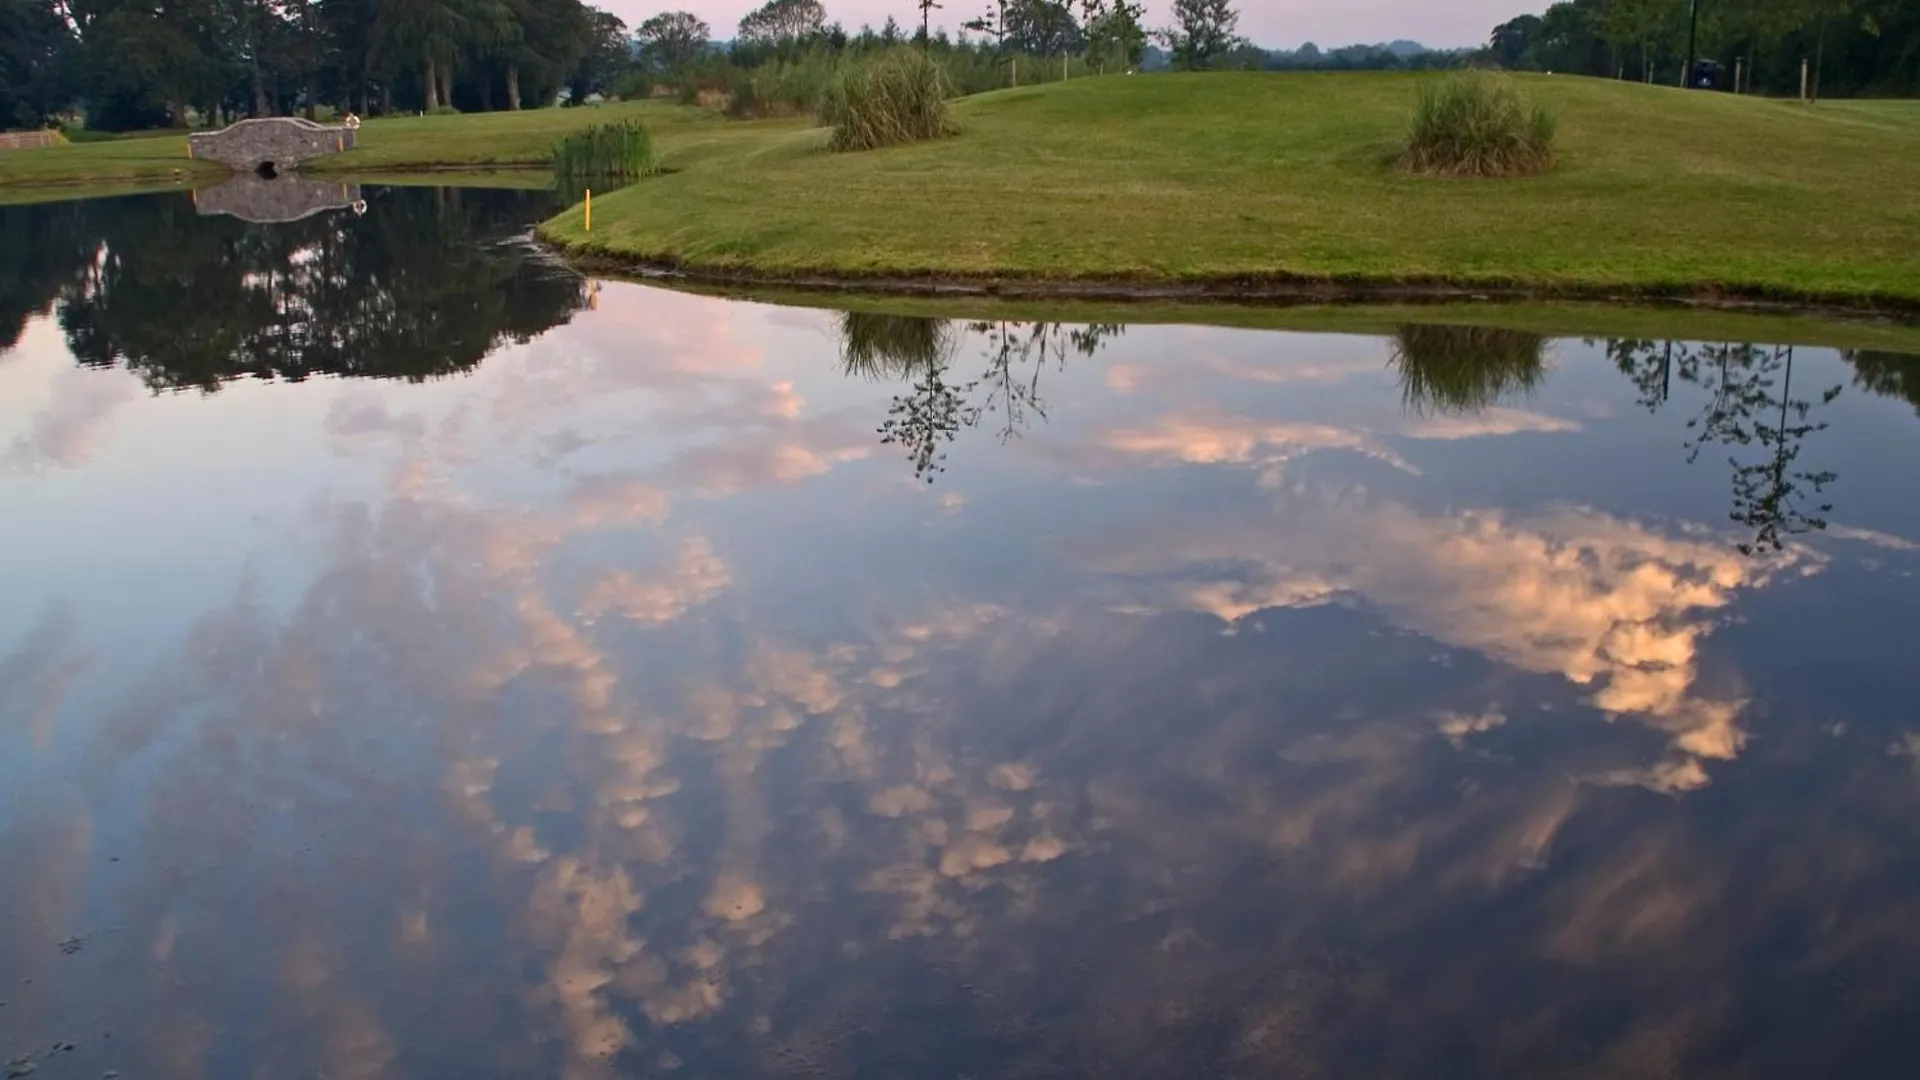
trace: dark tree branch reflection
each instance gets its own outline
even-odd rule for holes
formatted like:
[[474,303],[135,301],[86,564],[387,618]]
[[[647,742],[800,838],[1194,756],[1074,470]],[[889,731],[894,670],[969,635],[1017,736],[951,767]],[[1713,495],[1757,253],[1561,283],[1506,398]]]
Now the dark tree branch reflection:
[[[1071,325],[986,320],[965,325],[929,317],[852,312],[841,314],[842,366],[848,374],[870,379],[911,380],[911,393],[896,396],[878,432],[883,444],[902,447],[913,464],[916,477],[930,483],[945,470],[946,449],[964,429],[976,427],[988,416],[1000,417],[999,434],[1003,442],[1017,438],[1037,419],[1046,421],[1046,405],[1040,393],[1040,379],[1046,367],[1063,370],[1070,356],[1092,357],[1126,329],[1116,324]],[[964,380],[953,377],[955,358],[968,338],[981,341],[983,366],[978,377]]]
[[[1753,539],[1738,546],[1747,555],[1781,550],[1787,537],[1826,529],[1833,504],[1820,499],[1838,474],[1799,466],[1805,439],[1829,426],[1811,419],[1814,409],[1831,403],[1844,391],[1841,385],[1825,388],[1808,397],[1794,397],[1794,347],[1735,344],[1698,345],[1617,338],[1606,343],[1610,360],[1639,387],[1641,404],[1656,413],[1668,403],[1675,379],[1706,392],[1706,403],[1687,423],[1687,461],[1694,464],[1711,445],[1727,448],[1734,497],[1730,519],[1753,530]],[[1749,448],[1762,452],[1758,460],[1746,456]]]
[[1920,356],[1879,351],[1855,350],[1844,354],[1855,369],[1857,385],[1877,395],[1902,399],[1913,405],[1920,415]]

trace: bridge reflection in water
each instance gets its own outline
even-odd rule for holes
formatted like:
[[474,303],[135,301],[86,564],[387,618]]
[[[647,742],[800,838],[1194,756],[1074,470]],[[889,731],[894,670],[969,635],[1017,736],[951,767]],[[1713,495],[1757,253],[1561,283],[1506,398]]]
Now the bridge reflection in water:
[[193,195],[196,212],[202,216],[225,215],[256,223],[287,223],[335,210],[352,210],[356,213],[364,212],[365,206],[359,185],[333,181],[306,179],[295,175],[266,179],[250,174],[240,174],[216,186],[196,190]]

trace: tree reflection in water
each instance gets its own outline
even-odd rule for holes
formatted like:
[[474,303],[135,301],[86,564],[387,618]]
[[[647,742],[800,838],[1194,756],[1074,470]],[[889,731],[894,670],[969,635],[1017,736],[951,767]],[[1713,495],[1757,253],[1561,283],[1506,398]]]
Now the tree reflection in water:
[[188,199],[172,196],[85,201],[52,208],[0,209],[0,297],[0,344],[15,341],[27,318],[54,309],[74,357],[88,366],[128,368],[154,390],[216,390],[224,382],[243,377],[297,381],[318,375],[424,380],[468,371],[504,342],[523,342],[569,319],[586,304],[580,277],[511,240],[551,209],[551,193],[450,189],[393,189],[378,194],[364,218],[331,213],[287,224],[262,225],[196,215]]
[[[1675,378],[1704,390],[1708,399],[1700,412],[1687,422],[1687,461],[1693,464],[1710,445],[1726,446],[1732,474],[1733,504],[1730,519],[1753,530],[1753,539],[1738,546],[1749,555],[1782,550],[1786,537],[1824,530],[1834,505],[1821,498],[1838,477],[1832,470],[1804,468],[1798,465],[1807,436],[1826,430],[1828,423],[1811,420],[1813,409],[1832,403],[1845,389],[1837,384],[1804,397],[1794,397],[1794,347],[1739,344],[1692,344],[1616,338],[1607,342],[1608,357],[1639,387],[1639,401],[1652,412],[1659,412],[1670,398]],[[1758,460],[1742,460],[1747,447],[1762,451]]]
[[[1118,324],[1069,325],[1049,322],[981,321],[964,324],[931,317],[853,312],[841,313],[842,367],[848,373],[875,380],[912,379],[911,393],[896,396],[879,431],[883,444],[901,446],[913,463],[916,477],[930,483],[945,470],[946,450],[962,430],[978,426],[988,415],[1001,417],[999,432],[1003,443],[1019,436],[1035,417],[1046,420],[1046,405],[1040,394],[1040,378],[1047,365],[1063,370],[1070,355],[1091,357],[1126,330]],[[977,377],[963,381],[951,377],[956,356],[969,337],[982,342],[984,365]]]
[[[1791,536],[1824,530],[1834,505],[1823,497],[1838,474],[1800,465],[1805,439],[1827,428],[1813,413],[1838,398],[1844,387],[1795,388],[1793,347],[1614,339],[1605,343],[1609,359],[1637,386],[1639,401],[1656,414],[1667,405],[1676,379],[1707,392],[1707,403],[1687,424],[1686,459],[1693,464],[1712,445],[1728,447],[1732,492],[1730,519],[1752,530],[1752,539],[1737,546],[1749,556],[1780,551]],[[966,323],[922,316],[845,312],[839,316],[844,371],[872,380],[911,380],[911,392],[896,396],[879,431],[883,443],[904,448],[918,478],[930,483],[945,470],[946,448],[963,432],[997,415],[1002,442],[1016,438],[1037,419],[1048,418],[1039,382],[1046,367],[1063,368],[1070,356],[1091,357],[1126,329],[1123,325],[996,321]],[[1392,361],[1407,409],[1420,414],[1472,415],[1535,392],[1547,377],[1547,338],[1535,333],[1489,327],[1406,324],[1392,334]],[[1858,351],[1842,354],[1856,367],[1858,384],[1877,394],[1902,397],[1920,406],[1920,359],[1888,353]],[[958,378],[955,368],[969,340],[981,342],[984,364],[972,378]],[[1761,451],[1758,459],[1742,460],[1748,449]]]
[[1882,396],[1900,398],[1914,405],[1916,413],[1920,415],[1920,356],[1868,350],[1854,350],[1844,354],[1856,370],[1856,384],[1872,393]]

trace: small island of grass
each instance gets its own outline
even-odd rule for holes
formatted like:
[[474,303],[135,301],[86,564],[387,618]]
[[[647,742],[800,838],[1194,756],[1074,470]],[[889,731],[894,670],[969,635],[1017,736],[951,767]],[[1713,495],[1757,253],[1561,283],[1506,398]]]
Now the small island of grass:
[[582,260],[616,267],[670,269],[701,280],[926,290],[956,286],[1066,295],[1141,293],[1250,296],[1319,291],[1763,299],[1916,309],[1920,295],[1920,102],[1794,103],[1584,78],[1515,76],[1521,90],[1557,121],[1552,165],[1536,175],[1493,179],[1438,178],[1403,168],[1409,121],[1424,77],[1399,74],[1213,74],[1091,78],[982,95],[955,103],[956,136],[860,153],[829,153],[827,132],[803,121],[682,127],[659,138],[665,174],[596,199],[590,234],[578,207],[542,226],[541,236]]

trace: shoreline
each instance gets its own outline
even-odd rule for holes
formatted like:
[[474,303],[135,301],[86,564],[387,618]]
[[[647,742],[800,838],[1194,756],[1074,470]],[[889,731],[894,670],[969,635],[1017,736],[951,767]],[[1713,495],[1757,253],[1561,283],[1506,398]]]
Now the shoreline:
[[1782,291],[1773,287],[1710,282],[1637,286],[1569,282],[1479,281],[1438,277],[1400,278],[1359,276],[1328,277],[1282,273],[1175,279],[1135,275],[1056,277],[1026,273],[955,273],[935,274],[853,273],[834,271],[766,272],[749,269],[705,267],[680,261],[616,255],[599,248],[555,239],[543,225],[534,229],[534,240],[581,273],[630,277],[644,281],[738,289],[751,292],[900,298],[1137,304],[1177,303],[1231,307],[1299,307],[1321,305],[1502,303],[1506,304],[1547,302],[1669,307],[1723,313],[1878,320],[1905,327],[1920,327],[1920,296]]

